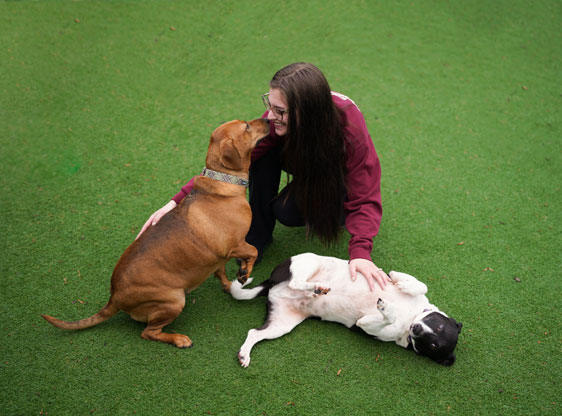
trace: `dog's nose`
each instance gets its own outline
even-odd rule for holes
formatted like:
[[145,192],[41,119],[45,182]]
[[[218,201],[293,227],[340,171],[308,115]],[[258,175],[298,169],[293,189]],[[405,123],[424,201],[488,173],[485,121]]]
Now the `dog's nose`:
[[419,324],[414,324],[412,328],[412,333],[413,331],[414,335],[418,335],[421,334],[422,330],[422,326]]

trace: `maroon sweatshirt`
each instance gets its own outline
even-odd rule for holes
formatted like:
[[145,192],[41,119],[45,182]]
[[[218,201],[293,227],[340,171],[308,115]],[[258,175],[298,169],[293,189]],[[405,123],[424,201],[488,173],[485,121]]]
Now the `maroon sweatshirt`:
[[[341,94],[332,91],[332,98],[337,107],[343,111],[344,132],[346,140],[346,160],[347,174],[345,179],[347,187],[347,197],[344,203],[344,208],[346,217],[345,222],[346,227],[351,236],[349,242],[348,251],[350,259],[361,258],[371,260],[371,254],[373,243],[373,239],[378,233],[382,215],[382,207],[380,189],[380,183],[381,171],[379,159],[368,131],[364,117],[353,101]],[[272,126],[270,134],[260,141],[252,153],[252,162],[260,158],[272,148],[283,145],[284,136],[277,136]],[[193,177],[172,199],[178,204],[193,189]]]

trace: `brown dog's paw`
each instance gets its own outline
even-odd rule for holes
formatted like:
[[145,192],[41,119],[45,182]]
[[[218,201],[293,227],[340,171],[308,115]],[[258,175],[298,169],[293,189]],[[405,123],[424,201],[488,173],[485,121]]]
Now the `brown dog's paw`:
[[237,273],[237,279],[241,284],[245,284],[248,278],[248,271],[249,270],[240,268]]
[[231,286],[232,282],[228,281],[228,282],[222,285],[223,286],[223,290],[227,293],[230,293]]
[[193,342],[190,339],[190,338],[184,335],[180,334],[174,334],[174,340],[173,342],[176,347],[183,349],[190,348],[193,346]]

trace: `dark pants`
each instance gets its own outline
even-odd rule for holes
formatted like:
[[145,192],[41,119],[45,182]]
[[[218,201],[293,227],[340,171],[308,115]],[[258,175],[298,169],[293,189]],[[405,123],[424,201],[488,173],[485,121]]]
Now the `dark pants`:
[[245,240],[256,247],[261,256],[266,245],[271,242],[274,228],[277,220],[284,225],[289,227],[304,226],[305,222],[289,192],[290,184],[278,193],[282,167],[280,155],[281,148],[274,148],[250,166],[249,200],[252,211],[252,221],[250,229]]

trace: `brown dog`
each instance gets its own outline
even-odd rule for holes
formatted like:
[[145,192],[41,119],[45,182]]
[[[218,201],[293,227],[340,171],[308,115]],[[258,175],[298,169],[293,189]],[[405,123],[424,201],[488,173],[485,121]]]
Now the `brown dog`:
[[250,276],[258,251],[244,240],[251,224],[251,210],[245,195],[251,153],[260,138],[268,134],[269,126],[267,120],[257,119],[249,122],[235,120],[221,125],[212,133],[206,160],[205,176],[195,177],[193,190],[178,206],[167,214],[155,225],[150,227],[126,249],[115,267],[111,280],[111,295],[107,304],[96,315],[74,322],[62,321],[47,315],[42,315],[48,322],[59,328],[70,330],[87,328],[103,322],[122,310],[138,321],[147,322],[147,326],[141,334],[143,338],[169,343],[181,348],[191,347],[192,342],[186,335],[162,333],[163,327],[171,323],[183,310],[185,303],[185,293],[194,290],[213,273],[220,279],[225,290],[229,291],[230,284],[225,271],[225,263],[232,258],[243,258],[238,275],[241,279]]

